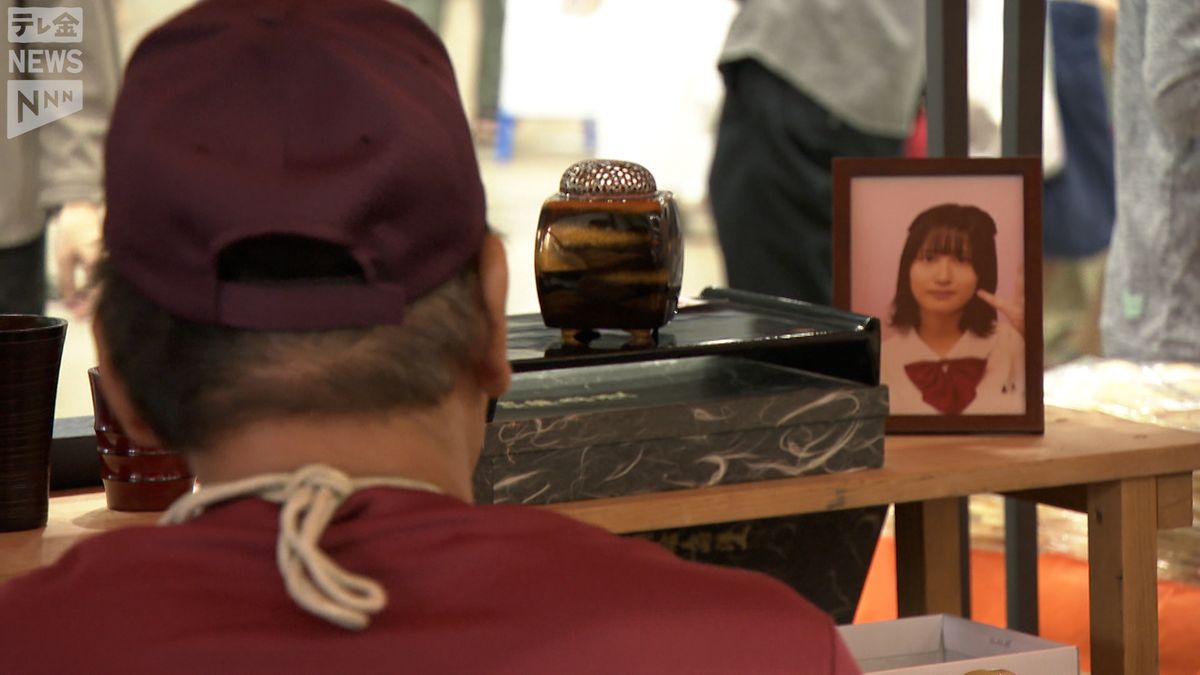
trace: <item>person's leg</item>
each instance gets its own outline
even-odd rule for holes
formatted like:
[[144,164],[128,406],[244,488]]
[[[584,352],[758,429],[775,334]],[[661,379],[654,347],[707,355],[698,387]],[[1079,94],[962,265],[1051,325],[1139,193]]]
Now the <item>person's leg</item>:
[[883,138],[861,133],[838,120],[829,112],[754,61],[746,60],[724,65],[726,97],[720,122],[710,181],[710,196],[730,287],[826,304],[832,300],[832,159],[836,156],[892,156],[901,154],[904,140]]
[[483,25],[478,93],[478,118],[495,121],[498,113],[500,81],[502,62],[503,33],[505,17],[505,0],[482,0],[482,17]]
[[1044,362],[1047,368],[1069,361],[1079,355],[1075,352],[1074,333],[1081,301],[1071,260],[1047,257],[1043,263],[1043,320]]
[[0,313],[39,314],[44,313],[47,286],[46,281],[45,256],[45,234],[30,243],[11,248],[0,249]]
[[1058,365],[1082,356],[1101,354],[1099,319],[1106,251],[1092,256],[1077,258],[1046,258],[1043,265],[1044,361],[1046,367]]
[[1076,346],[1080,355],[1101,355],[1101,348],[1099,330],[1099,318],[1103,287],[1104,272],[1107,259],[1107,251],[1103,251],[1098,254],[1081,259],[1078,263],[1077,273],[1082,294],[1083,310],[1076,338]]

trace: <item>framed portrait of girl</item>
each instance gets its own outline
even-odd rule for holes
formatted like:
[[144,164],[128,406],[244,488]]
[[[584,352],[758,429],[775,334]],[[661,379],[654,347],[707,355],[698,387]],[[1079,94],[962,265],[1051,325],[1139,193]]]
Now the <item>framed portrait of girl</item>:
[[1043,432],[1044,424],[1042,397],[1041,216],[1041,167],[1038,158],[990,158],[834,159],[834,300],[837,307],[879,318],[882,330],[880,380],[889,390],[888,432]]

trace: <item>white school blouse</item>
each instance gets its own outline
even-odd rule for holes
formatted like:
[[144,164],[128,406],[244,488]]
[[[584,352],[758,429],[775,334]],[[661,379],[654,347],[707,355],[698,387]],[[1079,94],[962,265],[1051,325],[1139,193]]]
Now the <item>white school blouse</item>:
[[976,396],[964,409],[961,414],[1021,414],[1025,412],[1025,358],[1023,338],[1007,322],[998,322],[991,336],[981,338],[968,330],[945,356],[938,355],[923,342],[914,330],[900,330],[882,342],[881,369],[881,382],[889,388],[891,414],[935,415],[943,413],[923,400],[922,393],[911,380],[905,370],[907,364],[923,361],[937,361],[972,357],[986,359],[985,373],[976,388]]

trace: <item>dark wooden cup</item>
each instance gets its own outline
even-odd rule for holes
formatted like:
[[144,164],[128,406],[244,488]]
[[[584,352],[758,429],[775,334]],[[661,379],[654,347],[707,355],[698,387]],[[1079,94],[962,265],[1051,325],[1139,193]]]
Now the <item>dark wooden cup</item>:
[[35,315],[0,315],[0,531],[16,531],[43,527],[47,521],[49,474],[49,453],[52,436],[58,377],[67,323],[61,319]]

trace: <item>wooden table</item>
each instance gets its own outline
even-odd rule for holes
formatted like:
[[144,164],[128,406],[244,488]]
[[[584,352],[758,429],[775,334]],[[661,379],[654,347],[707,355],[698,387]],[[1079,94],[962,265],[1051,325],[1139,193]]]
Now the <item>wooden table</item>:
[[[885,466],[881,469],[649,494],[553,505],[554,510],[617,532],[632,532],[896,503],[898,601],[900,614],[961,613],[960,517],[957,498],[980,493],[1002,493],[1088,513],[1092,673],[1157,673],[1156,530],[1192,525],[1191,473],[1200,468],[1200,435],[1138,424],[1102,415],[1048,408],[1045,436],[892,436],[887,439]],[[125,514],[106,511],[100,493],[57,496],[51,502],[50,522],[44,530],[0,535],[0,581],[54,560],[76,541],[95,533],[128,525],[153,523],[158,514]]]

